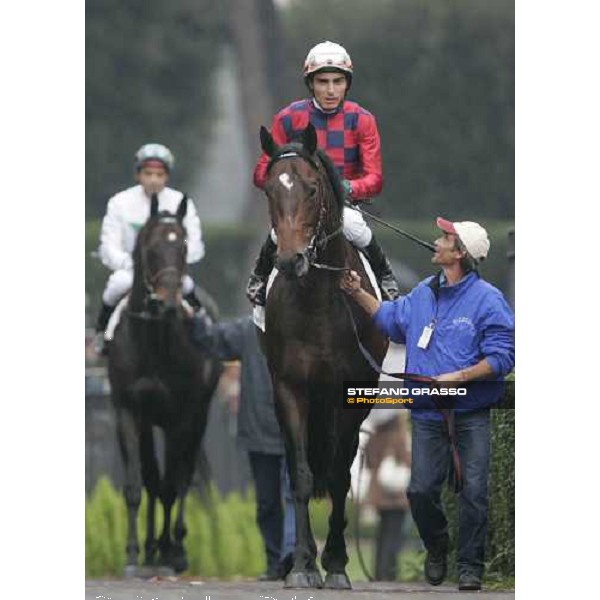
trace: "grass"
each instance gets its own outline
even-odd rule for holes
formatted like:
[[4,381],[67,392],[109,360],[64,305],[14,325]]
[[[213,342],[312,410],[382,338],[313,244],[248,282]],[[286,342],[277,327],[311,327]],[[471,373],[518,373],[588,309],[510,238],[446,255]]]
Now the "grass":
[[[203,504],[195,494],[190,494],[187,504],[187,517],[188,535],[185,540],[191,568],[183,575],[228,580],[257,577],[266,567],[263,545],[255,520],[256,503],[253,493],[242,495],[235,493],[222,497],[213,488],[210,492],[210,506]],[[86,502],[86,577],[121,576],[125,560],[126,514],[123,498],[106,478],[102,478]],[[425,554],[419,547],[418,534],[413,526],[404,548],[398,556],[398,582],[423,581],[423,566]],[[347,572],[352,582],[364,582],[368,580],[361,566],[355,538],[353,506],[348,502],[347,550],[349,557]],[[324,546],[331,503],[327,499],[310,503],[311,520],[319,551]],[[374,526],[361,526],[360,548],[365,565],[371,575],[374,570]],[[486,588],[495,590],[514,589],[514,577],[505,577],[492,574],[483,581]],[[147,503],[144,493],[137,528],[142,540]],[[157,531],[162,524],[161,511],[157,509]]]

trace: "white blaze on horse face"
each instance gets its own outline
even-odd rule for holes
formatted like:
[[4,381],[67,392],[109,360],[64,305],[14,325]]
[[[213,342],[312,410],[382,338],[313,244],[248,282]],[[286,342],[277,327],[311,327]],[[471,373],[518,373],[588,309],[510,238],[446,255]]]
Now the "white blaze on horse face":
[[293,185],[293,182],[291,181],[288,173],[282,173],[279,177],[279,181],[280,181],[282,185],[288,189],[288,191],[292,189]]
[[167,236],[167,240],[170,242],[175,242],[177,239],[177,234],[174,232],[169,232],[169,234]]

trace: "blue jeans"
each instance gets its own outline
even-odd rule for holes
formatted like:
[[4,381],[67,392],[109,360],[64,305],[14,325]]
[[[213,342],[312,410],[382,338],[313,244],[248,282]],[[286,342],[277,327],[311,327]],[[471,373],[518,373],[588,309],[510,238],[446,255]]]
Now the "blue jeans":
[[296,535],[295,510],[294,499],[292,494],[289,473],[285,456],[283,456],[281,462],[281,471],[282,493],[284,504],[284,520],[283,524],[284,528],[281,556],[283,560],[287,555],[293,555],[295,547]]
[[[249,452],[249,459],[254,481],[257,505],[257,521],[265,546],[268,570],[275,572],[279,567],[280,561],[288,554],[293,553],[295,542],[295,520],[293,499],[291,493],[286,461],[285,456],[255,452]],[[282,499],[285,507],[282,506]]]
[[[490,450],[490,418],[489,409],[472,413],[456,414],[455,422],[456,434],[464,485],[458,497],[458,523],[457,568],[459,574],[470,571],[481,577],[483,571],[487,516],[487,491]],[[441,504],[441,489],[448,477],[451,458],[447,431],[443,421],[421,420],[412,418],[412,462],[411,479],[408,492],[412,515],[424,544],[428,550],[448,543],[448,524]]]

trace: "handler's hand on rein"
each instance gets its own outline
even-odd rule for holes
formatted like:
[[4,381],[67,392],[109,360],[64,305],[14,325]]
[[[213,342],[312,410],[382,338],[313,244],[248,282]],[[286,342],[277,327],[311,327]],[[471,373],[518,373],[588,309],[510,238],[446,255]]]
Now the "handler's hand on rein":
[[359,290],[361,289],[361,279],[356,271],[350,271],[344,273],[340,281],[340,288],[345,292],[351,295],[355,294]]

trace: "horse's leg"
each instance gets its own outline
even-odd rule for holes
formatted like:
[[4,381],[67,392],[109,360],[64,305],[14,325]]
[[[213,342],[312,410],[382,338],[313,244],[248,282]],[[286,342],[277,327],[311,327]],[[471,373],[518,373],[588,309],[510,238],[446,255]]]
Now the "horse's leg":
[[[170,566],[178,573],[187,570],[188,563],[183,542],[186,532],[184,524],[184,498],[189,488],[193,471],[193,466],[197,451],[197,447],[190,438],[190,433],[176,431],[165,434],[166,453],[165,472],[161,497],[164,511],[164,524],[159,543],[162,563]],[[173,505],[178,498],[179,502],[179,509],[174,532],[174,541],[171,536],[171,514]]]
[[313,490],[313,476],[308,463],[307,451],[308,435],[308,399],[296,390],[292,390],[286,383],[276,379],[274,383],[274,392],[276,396],[276,405],[281,416],[280,421],[284,426],[286,449],[290,471],[291,486],[294,499],[296,527],[296,543],[294,555],[294,566],[286,578],[285,588],[299,588],[322,587],[322,579],[316,564],[317,549],[311,529],[308,506]]
[[171,538],[171,515],[172,507],[176,497],[176,490],[174,486],[172,472],[173,468],[172,463],[172,439],[165,433],[165,471],[161,488],[160,498],[163,508],[163,527],[158,544],[160,552],[160,563],[166,566],[171,566],[172,541]]
[[195,466],[200,440],[196,433],[192,433],[189,440],[189,444],[182,451],[177,464],[176,483],[178,502],[177,516],[174,528],[174,543],[172,555],[172,565],[177,573],[184,571],[188,568],[188,562],[185,549],[183,542],[187,532],[184,515],[185,499],[190,488]]
[[179,573],[185,571],[188,567],[188,562],[183,541],[187,533],[187,529],[185,525],[184,513],[185,499],[187,492],[179,494],[178,501],[177,515],[174,530],[174,543],[172,565],[176,572]]
[[127,410],[120,408],[117,412],[117,432],[125,474],[124,493],[127,510],[128,526],[126,550],[126,557],[125,576],[135,575],[139,550],[137,530],[137,516],[141,498],[142,483],[139,450],[139,432],[133,415]]
[[145,559],[144,564],[149,566],[154,565],[157,546],[155,535],[155,512],[156,500],[159,494],[160,488],[160,475],[156,458],[152,427],[149,425],[141,431],[141,464],[142,478],[148,493],[148,500],[146,524]]
[[342,430],[339,443],[337,447],[328,487],[332,502],[332,509],[329,521],[329,531],[325,546],[321,556],[321,563],[327,573],[323,587],[335,589],[351,589],[350,581],[345,570],[348,560],[344,532],[347,523],[345,515],[345,502],[351,482],[350,468],[358,447],[358,433],[360,424],[344,423],[346,427]]

